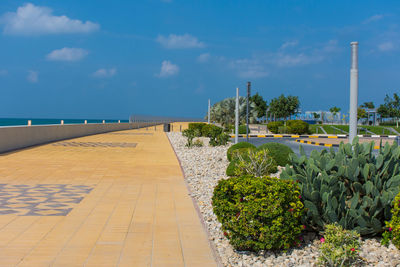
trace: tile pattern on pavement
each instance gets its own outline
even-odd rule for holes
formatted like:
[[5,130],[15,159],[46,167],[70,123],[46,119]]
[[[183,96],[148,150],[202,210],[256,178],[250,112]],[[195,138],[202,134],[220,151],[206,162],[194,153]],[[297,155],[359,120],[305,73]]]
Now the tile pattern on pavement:
[[22,216],[65,216],[94,188],[87,185],[50,184],[39,184],[35,185],[19,184],[0,184],[0,215],[5,215],[10,214]]

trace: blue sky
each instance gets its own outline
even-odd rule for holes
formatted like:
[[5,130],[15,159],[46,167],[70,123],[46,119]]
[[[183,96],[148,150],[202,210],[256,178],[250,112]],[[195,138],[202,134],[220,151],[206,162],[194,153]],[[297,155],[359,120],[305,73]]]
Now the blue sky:
[[237,86],[244,96],[247,80],[252,82],[254,92],[258,92],[267,100],[282,94],[299,95],[302,110],[326,110],[335,105],[347,112],[349,95],[350,41],[359,41],[359,67],[360,71],[359,102],[372,101],[378,104],[383,102],[384,95],[399,92],[400,32],[400,1],[281,1],[186,0],[108,1],[102,0],[34,1],[2,0],[0,7],[0,117],[110,118],[125,119],[131,114],[198,117],[205,115],[208,97],[215,102],[234,95]]

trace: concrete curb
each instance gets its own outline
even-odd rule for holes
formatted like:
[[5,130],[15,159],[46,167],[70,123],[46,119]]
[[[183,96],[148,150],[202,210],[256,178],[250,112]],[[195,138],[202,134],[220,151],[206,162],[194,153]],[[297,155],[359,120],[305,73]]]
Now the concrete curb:
[[[298,139],[294,140],[299,143],[307,144],[312,145],[320,146],[331,147],[339,147],[339,144],[332,144],[320,143],[311,141],[307,141]],[[374,149],[380,149],[380,146],[374,146]]]
[[[327,138],[340,139],[344,139],[348,138],[348,135],[297,135],[277,134],[249,134],[249,138]],[[358,137],[375,138],[395,138],[398,136],[394,135],[357,135]],[[247,136],[244,134],[239,134],[238,137],[246,138],[245,137]],[[235,135],[230,135],[231,139],[235,137]]]

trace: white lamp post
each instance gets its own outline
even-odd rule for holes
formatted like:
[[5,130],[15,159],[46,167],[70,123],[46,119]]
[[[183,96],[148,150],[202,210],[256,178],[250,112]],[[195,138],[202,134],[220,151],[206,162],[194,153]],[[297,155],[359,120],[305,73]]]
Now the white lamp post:
[[350,82],[350,107],[349,126],[350,130],[349,131],[349,143],[352,143],[357,134],[357,118],[358,96],[358,42],[352,42],[351,45],[352,55],[351,59]]

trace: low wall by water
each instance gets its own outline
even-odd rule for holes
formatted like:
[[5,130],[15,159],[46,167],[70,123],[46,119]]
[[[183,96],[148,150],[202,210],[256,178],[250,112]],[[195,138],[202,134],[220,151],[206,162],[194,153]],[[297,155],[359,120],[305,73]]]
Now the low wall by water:
[[8,152],[19,149],[51,142],[68,139],[102,133],[116,131],[147,127],[158,124],[154,122],[137,122],[133,123],[124,123],[90,124],[75,124],[53,125],[18,126],[10,127],[0,127],[0,153]]

